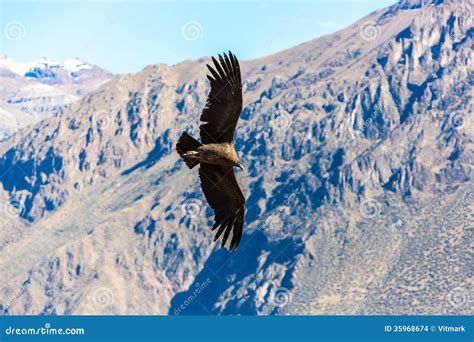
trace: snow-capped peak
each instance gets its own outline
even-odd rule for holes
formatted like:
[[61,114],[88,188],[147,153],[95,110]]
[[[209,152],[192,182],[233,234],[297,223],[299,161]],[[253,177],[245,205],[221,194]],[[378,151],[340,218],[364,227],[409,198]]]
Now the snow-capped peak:
[[15,60],[5,55],[1,55],[0,58],[0,68],[9,70],[14,73],[22,76],[32,67],[31,63],[26,63],[18,62]]
[[71,58],[73,59],[67,59],[63,61],[63,67],[67,70],[71,72],[76,72],[83,69],[91,69],[92,65],[87,63],[80,59],[76,58]]
[[19,62],[5,55],[0,55],[0,68],[7,69],[14,73],[19,75],[24,76],[31,70],[35,68],[46,69],[63,69],[71,73],[77,72],[80,70],[88,69],[92,69],[94,67],[90,64],[89,64],[78,58],[67,59],[61,62],[53,60],[43,57],[35,61],[31,62]]

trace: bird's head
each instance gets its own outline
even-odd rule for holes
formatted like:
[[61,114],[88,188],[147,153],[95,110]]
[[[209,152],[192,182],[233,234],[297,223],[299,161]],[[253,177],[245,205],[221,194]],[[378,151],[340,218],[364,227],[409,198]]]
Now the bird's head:
[[237,161],[235,164],[235,166],[239,168],[243,171],[245,171],[245,169],[243,165],[240,161]]

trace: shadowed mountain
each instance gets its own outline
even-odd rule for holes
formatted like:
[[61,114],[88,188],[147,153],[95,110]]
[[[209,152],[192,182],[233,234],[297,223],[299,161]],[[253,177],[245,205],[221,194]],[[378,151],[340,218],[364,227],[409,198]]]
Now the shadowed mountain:
[[469,314],[471,285],[469,248],[472,238],[469,217],[472,206],[472,62],[473,33],[470,2],[460,0],[404,1],[373,13],[345,29],[264,58],[242,62],[244,108],[237,128],[236,148],[248,172],[236,174],[248,200],[246,227],[241,246],[234,255],[213,246],[211,233],[212,213],[201,193],[196,171],[185,170],[173,148],[183,129],[198,137],[198,118],[209,91],[204,58],[172,66],[154,65],[132,75],[121,75],[58,114],[14,135],[0,146],[0,232],[0,301],[6,314]]

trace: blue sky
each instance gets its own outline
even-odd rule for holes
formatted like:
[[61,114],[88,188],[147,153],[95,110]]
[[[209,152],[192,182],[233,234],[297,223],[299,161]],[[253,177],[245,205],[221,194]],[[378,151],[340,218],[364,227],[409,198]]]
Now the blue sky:
[[[187,59],[193,59],[231,50],[241,59],[251,59],[270,54],[335,31],[352,23],[373,11],[393,4],[396,0],[316,0],[310,1],[292,0],[199,1],[45,1],[1,0],[0,24],[2,29],[1,42],[1,52],[20,61],[28,62],[43,56],[58,60],[75,57],[96,64],[116,73],[135,72],[143,69],[146,65],[160,63],[175,64]],[[7,29],[18,29],[15,34],[14,39],[6,33]]]

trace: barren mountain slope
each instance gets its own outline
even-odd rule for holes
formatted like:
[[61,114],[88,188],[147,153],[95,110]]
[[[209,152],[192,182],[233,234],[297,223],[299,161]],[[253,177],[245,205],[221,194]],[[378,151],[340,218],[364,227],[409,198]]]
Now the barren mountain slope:
[[472,125],[472,55],[473,33],[470,3],[462,1],[405,1],[374,13],[342,31],[257,60],[242,62],[244,85],[244,108],[238,128],[236,145],[248,172],[236,174],[248,198],[247,228],[239,250],[234,255],[214,246],[209,228],[213,216],[200,191],[196,172],[189,172],[174,153],[174,145],[182,129],[197,136],[197,116],[205,102],[208,86],[205,76],[207,58],[171,66],[153,65],[136,74],[119,76],[65,111],[13,136],[0,147],[0,179],[3,210],[1,223],[0,296],[7,314],[359,314],[415,314],[472,313],[472,277],[468,249],[472,242]]

